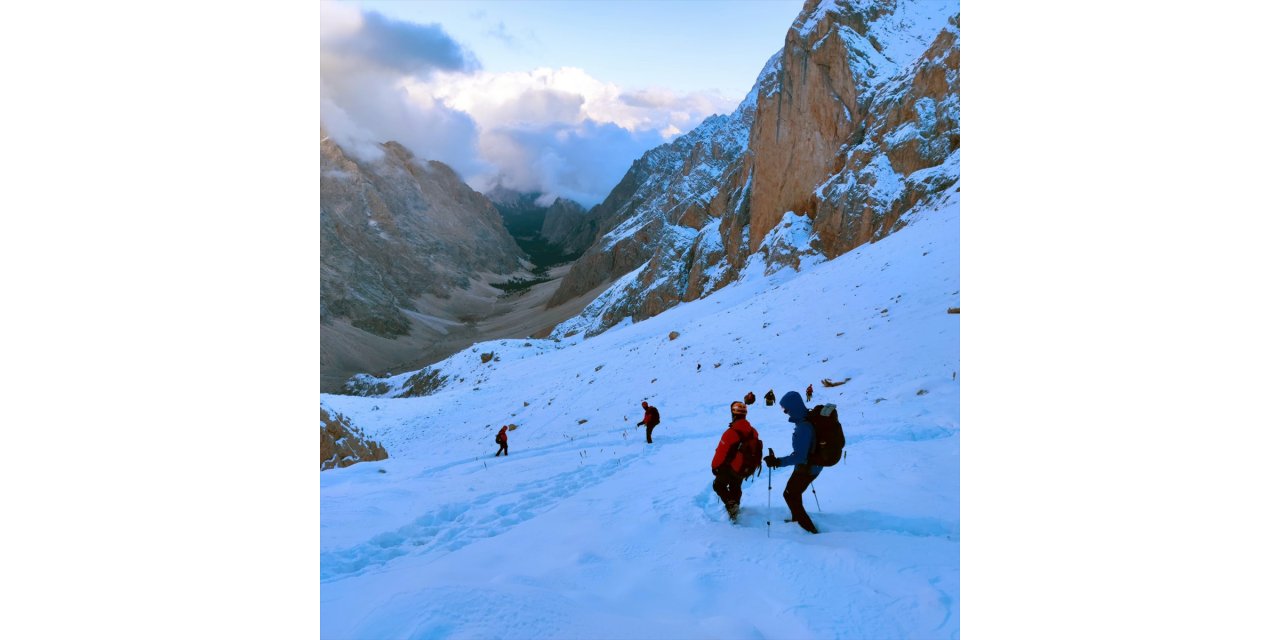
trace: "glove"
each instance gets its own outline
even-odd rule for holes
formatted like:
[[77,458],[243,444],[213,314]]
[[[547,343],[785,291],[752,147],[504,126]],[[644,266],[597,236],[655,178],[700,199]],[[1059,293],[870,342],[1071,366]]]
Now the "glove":
[[641,426],[645,423],[641,422],[639,422],[635,424],[637,425],[635,426]]
[[763,458],[766,465],[771,468],[776,468],[779,466],[778,459],[772,455],[768,455]]

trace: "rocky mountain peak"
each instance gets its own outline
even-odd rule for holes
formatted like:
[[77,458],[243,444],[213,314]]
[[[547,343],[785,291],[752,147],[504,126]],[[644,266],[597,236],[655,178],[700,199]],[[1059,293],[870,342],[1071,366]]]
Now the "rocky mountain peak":
[[[610,281],[614,283],[578,318],[557,328],[557,336],[579,331],[596,333],[625,320],[642,320],[683,301],[700,298],[733,280],[757,252],[767,264],[800,267],[814,251],[829,259],[892,232],[914,208],[959,180],[959,2],[923,0],[809,0],[786,32],[782,49],[764,65],[756,84],[733,115],[711,117],[688,134],[643,154],[601,207],[605,232],[576,265],[550,303]],[[785,226],[785,243],[774,230]]]
[[[322,133],[320,146],[321,314],[321,368],[331,388],[355,372],[377,370],[392,363],[373,356],[369,345],[378,344],[383,351],[400,351],[385,343],[410,337],[424,321],[417,308],[424,296],[446,299],[468,288],[482,273],[507,274],[521,269],[523,253],[503,226],[500,215],[487,198],[469,188],[449,165],[420,159],[397,142],[378,144],[379,157],[367,158],[349,153]],[[420,339],[429,339],[430,333],[419,333]]]
[[746,148],[748,131],[756,107],[745,100],[733,114],[709,117],[688,133],[645,153],[632,166],[603,202],[589,212],[605,231],[576,263],[548,304],[553,306],[587,292],[610,280],[616,279],[652,259],[659,245],[681,242],[693,229],[699,229],[715,217],[711,212],[712,201],[720,191],[722,174],[739,161]]

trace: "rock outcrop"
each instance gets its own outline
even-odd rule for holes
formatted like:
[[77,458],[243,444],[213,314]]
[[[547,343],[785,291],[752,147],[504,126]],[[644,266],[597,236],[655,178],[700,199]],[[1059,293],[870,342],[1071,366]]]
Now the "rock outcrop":
[[785,36],[783,48],[766,64],[751,92],[732,116],[714,116],[688,134],[645,154],[601,206],[605,232],[576,265],[552,301],[612,280],[613,284],[578,316],[561,324],[552,335],[595,334],[619,323],[646,319],[681,302],[701,298],[735,279],[754,255],[768,263],[766,271],[782,264],[795,268],[812,257],[829,259],[893,232],[913,209],[959,180],[959,4],[953,0],[809,0]]
[[341,467],[346,467],[361,462],[388,459],[388,454],[381,445],[365,436],[361,429],[352,425],[349,419],[336,411],[331,412],[322,405],[320,412],[320,471]]

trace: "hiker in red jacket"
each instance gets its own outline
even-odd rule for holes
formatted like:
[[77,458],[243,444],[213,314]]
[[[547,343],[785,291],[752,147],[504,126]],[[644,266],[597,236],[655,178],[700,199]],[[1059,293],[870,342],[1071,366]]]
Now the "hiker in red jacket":
[[[711,463],[711,468],[714,475],[713,489],[723,502],[731,521],[737,522],[742,492],[741,486],[744,479],[753,473],[759,466],[762,443],[759,442],[758,434],[746,419],[747,407],[743,402],[736,401],[731,404],[731,423],[722,436]],[[753,443],[749,448],[747,443]]]
[[507,452],[508,444],[507,431],[509,425],[504,425],[497,434],[495,440],[499,445],[499,449],[497,453],[495,453],[495,458],[499,455],[509,455]]
[[642,406],[645,411],[645,415],[641,422],[637,423],[637,426],[646,426],[646,435],[647,443],[651,444],[653,443],[651,435],[653,430],[660,422],[660,416],[656,407],[650,405],[646,402],[642,400]]
[[813,390],[812,384],[809,384],[806,390],[806,402],[810,401],[812,400]]

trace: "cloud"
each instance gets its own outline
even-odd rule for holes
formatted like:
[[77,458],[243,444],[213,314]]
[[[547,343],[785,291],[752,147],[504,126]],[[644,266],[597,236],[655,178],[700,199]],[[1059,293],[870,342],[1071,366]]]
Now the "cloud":
[[731,111],[736,105],[715,93],[681,94],[659,89],[627,93],[615,84],[603,82],[576,68],[541,68],[526,72],[450,74],[438,74],[425,81],[406,81],[405,88],[416,100],[435,101],[469,115],[479,127],[479,150],[483,160],[497,171],[477,181],[486,188],[497,184],[523,191],[539,191],[573,199],[588,205],[600,202],[623,176],[631,163],[646,151],[694,127],[709,115]]
[[423,158],[440,160],[464,174],[491,170],[476,153],[477,128],[470,116],[433,100],[413,99],[401,86],[406,77],[427,77],[439,71],[469,72],[478,68],[474,55],[448,36],[439,25],[419,25],[391,20],[376,13],[324,2],[321,6],[320,70],[321,74],[321,121],[334,141],[366,162],[382,156],[378,143],[395,140]]
[[360,12],[358,22],[349,14],[344,15],[343,9],[329,6],[322,13],[322,22],[328,14],[335,27],[321,30],[321,49],[333,55],[360,60],[374,66],[406,73],[412,73],[438,69],[454,71],[478,70],[479,65],[472,53],[450,37],[438,23],[425,25],[394,20],[372,11]]
[[663,89],[626,92],[616,85],[595,79],[581,69],[567,67],[558,69],[541,68],[526,72],[492,73],[485,72],[437,74],[429,80],[406,83],[406,88],[416,97],[429,97],[471,115],[483,127],[499,127],[517,121],[531,125],[580,123],[589,120],[612,123],[629,131],[662,130],[673,124],[686,132],[711,114],[728,112],[736,107],[736,102],[727,100],[714,92],[679,94]]
[[[631,91],[594,78],[580,68],[541,68],[523,72],[492,73],[482,70],[474,55],[437,25],[408,24],[345,5],[324,3],[321,12],[321,119],[331,137],[345,149],[366,160],[380,157],[379,142],[396,140],[422,159],[440,160],[453,167],[472,187],[482,191],[497,185],[569,198],[588,206],[600,202],[624,175],[630,164],[647,150],[693,128],[709,115],[729,112],[737,105],[713,92],[681,94],[659,88]],[[497,35],[508,34],[505,24]]]
[[500,185],[514,190],[528,192],[538,191],[547,195],[542,200],[553,201],[555,197],[564,197],[590,206],[601,201],[623,176],[634,160],[650,149],[664,142],[659,132],[651,130],[632,132],[612,123],[601,123],[589,119],[575,124],[556,124],[535,128],[501,127],[483,130],[480,137],[480,149],[486,161],[499,170],[480,182],[484,190]]

